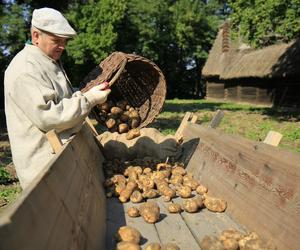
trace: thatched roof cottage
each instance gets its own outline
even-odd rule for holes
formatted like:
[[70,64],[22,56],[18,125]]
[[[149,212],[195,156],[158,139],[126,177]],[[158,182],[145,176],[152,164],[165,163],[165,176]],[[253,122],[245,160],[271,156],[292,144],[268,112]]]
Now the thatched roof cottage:
[[277,106],[300,107],[300,38],[289,43],[283,43],[277,44],[260,49],[252,49],[244,44],[239,44],[230,40],[229,29],[229,24],[225,23],[219,32],[211,50],[205,65],[202,70],[202,75],[206,83],[206,94],[207,98],[244,102],[259,104],[265,104]]

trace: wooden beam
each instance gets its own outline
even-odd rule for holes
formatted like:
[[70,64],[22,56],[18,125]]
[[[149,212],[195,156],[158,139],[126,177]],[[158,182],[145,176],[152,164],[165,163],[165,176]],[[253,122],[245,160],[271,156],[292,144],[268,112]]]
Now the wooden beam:
[[270,145],[274,146],[278,146],[282,138],[283,137],[281,133],[274,131],[269,131],[266,137],[263,142]]
[[53,152],[54,153],[56,154],[60,152],[62,149],[63,144],[61,140],[55,130],[53,129],[46,133],[46,136],[52,148]]
[[182,120],[180,125],[177,130],[175,134],[175,138],[178,140],[181,140],[182,138],[182,132],[184,129],[189,119],[191,118],[192,114],[191,112],[186,112],[185,115]]
[[224,116],[224,112],[220,110],[217,110],[217,112],[213,118],[210,123],[209,128],[214,128],[218,127],[222,120]]

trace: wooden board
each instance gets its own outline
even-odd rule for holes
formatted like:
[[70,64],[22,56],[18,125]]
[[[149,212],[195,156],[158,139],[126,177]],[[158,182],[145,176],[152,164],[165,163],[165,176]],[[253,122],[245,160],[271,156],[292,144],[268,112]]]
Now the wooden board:
[[0,218],[0,249],[8,249],[12,250],[17,249],[83,249],[104,249],[106,222],[106,200],[102,185],[103,175],[101,169],[103,158],[91,131],[85,124],[82,129],[44,169],[44,170],[20,196],[15,202],[4,211]]
[[236,136],[229,135],[217,130],[205,128],[199,125],[188,123],[183,132],[183,137],[187,140],[199,137],[200,141],[196,149],[187,166],[187,170],[193,172],[195,177],[208,187],[210,194],[224,198],[228,203],[227,211],[231,217],[251,230],[255,231],[264,237],[273,239],[279,249],[298,249],[300,241],[300,155],[295,153],[284,150],[259,142],[252,141]]

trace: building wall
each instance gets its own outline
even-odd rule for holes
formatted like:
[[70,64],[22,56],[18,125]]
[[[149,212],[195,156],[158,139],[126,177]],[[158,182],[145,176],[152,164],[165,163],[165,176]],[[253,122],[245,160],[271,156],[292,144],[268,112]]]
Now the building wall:
[[236,102],[244,102],[248,103],[270,105],[288,107],[300,107],[300,100],[299,96],[300,90],[300,81],[297,79],[270,79],[252,78],[250,79],[237,79],[228,81],[224,80],[214,80],[212,81],[208,79],[206,83],[207,89],[207,99],[211,98]]

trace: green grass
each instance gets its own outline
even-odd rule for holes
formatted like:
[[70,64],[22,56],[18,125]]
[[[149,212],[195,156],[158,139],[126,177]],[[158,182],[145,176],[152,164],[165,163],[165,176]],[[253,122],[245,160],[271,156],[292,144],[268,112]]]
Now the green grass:
[[4,210],[6,206],[14,201],[21,192],[22,190],[19,184],[17,183],[13,183],[15,184],[5,185],[0,185],[0,212]]
[[274,130],[282,134],[283,138],[278,146],[292,151],[300,152],[300,111],[295,110],[277,109],[264,106],[259,106],[247,104],[239,104],[227,102],[217,102],[206,100],[183,100],[175,99],[173,100],[167,100],[161,113],[152,125],[160,130],[164,134],[174,134],[180,124],[185,112],[192,112],[198,116],[198,123],[201,123],[204,127],[208,125],[218,109],[224,111],[225,115],[221,123],[218,128],[229,134],[239,135],[252,140],[258,141],[262,141],[270,130]]

